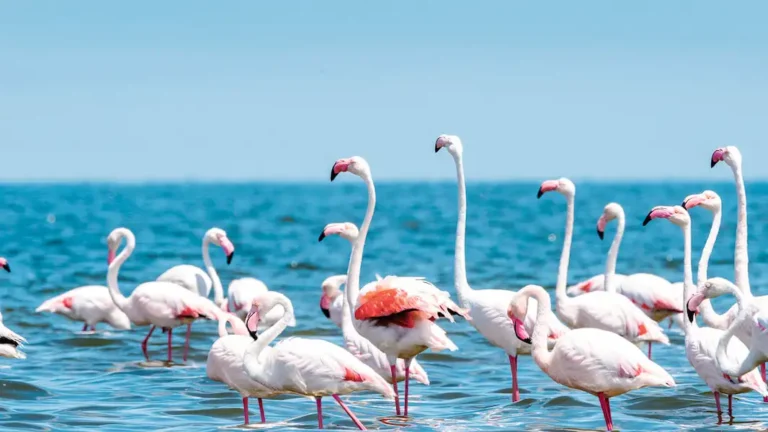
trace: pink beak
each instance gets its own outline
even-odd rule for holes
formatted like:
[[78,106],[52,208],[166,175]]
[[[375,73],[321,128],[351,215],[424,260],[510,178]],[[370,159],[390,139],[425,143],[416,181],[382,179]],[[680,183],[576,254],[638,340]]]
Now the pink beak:
[[531,344],[531,337],[527,332],[522,321],[517,318],[514,318],[515,333],[518,339],[526,343]]
[[687,200],[683,203],[683,207],[687,210],[697,206],[699,205],[707,199],[701,195],[697,195]]
[[114,250],[110,250],[112,249],[108,250],[108,254],[107,261],[108,265],[112,265],[111,264],[114,260],[116,255]]

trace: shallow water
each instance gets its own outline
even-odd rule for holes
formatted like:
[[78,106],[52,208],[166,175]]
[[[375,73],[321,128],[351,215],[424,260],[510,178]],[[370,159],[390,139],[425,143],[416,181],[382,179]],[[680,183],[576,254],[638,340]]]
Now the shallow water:
[[[200,244],[204,231],[214,225],[226,230],[238,250],[230,267],[217,249],[212,254],[225,286],[233,278],[251,275],[291,297],[296,309],[298,326],[284,333],[320,337],[340,343],[340,331],[319,312],[320,281],[347,268],[349,245],[338,237],[317,243],[319,232],[327,222],[361,221],[367,196],[360,181],[338,184],[294,185],[6,185],[0,187],[0,254],[9,258],[13,273],[0,275],[3,292],[2,308],[5,324],[27,338],[27,360],[0,359],[0,427],[4,430],[191,430],[238,429],[243,422],[240,396],[205,376],[206,353],[217,336],[215,323],[195,323],[190,360],[186,365],[144,364],[139,345],[147,328],[118,332],[102,326],[96,334],[81,334],[82,325],[54,315],[33,313],[44,299],[75,286],[105,283],[106,234],[118,225],[132,228],[139,244],[119,276],[124,293],[179,262],[201,265]],[[368,428],[450,431],[514,430],[592,430],[605,428],[597,398],[553,383],[527,356],[520,359],[521,403],[510,403],[510,376],[506,354],[490,345],[465,322],[444,325],[460,350],[453,353],[426,353],[419,357],[432,383],[430,387],[412,384],[411,420],[392,419],[393,404],[369,393],[344,398]],[[618,201],[627,211],[627,229],[617,269],[622,273],[650,271],[675,281],[682,280],[682,233],[668,222],[656,221],[643,228],[640,222],[654,205],[679,204],[686,195],[712,188],[724,197],[724,225],[710,265],[710,276],[731,277],[735,215],[734,187],[731,183],[599,184],[578,184],[576,229],[569,278],[571,284],[601,271],[614,227],[610,227],[603,243],[595,236],[595,223],[607,201]],[[519,287],[531,282],[554,288],[566,204],[561,196],[535,197],[538,184],[469,184],[468,272],[474,288]],[[379,204],[366,249],[362,278],[372,280],[375,274],[423,275],[455,295],[452,279],[456,208],[455,183],[431,184],[383,184],[378,187]],[[614,424],[621,430],[720,430],[724,427],[761,430],[768,424],[768,407],[756,393],[736,396],[733,426],[718,426],[712,395],[685,360],[680,329],[671,329],[671,346],[654,346],[654,358],[676,378],[676,389],[645,389],[612,399]],[[765,236],[768,184],[749,184],[752,291],[766,294],[767,255],[760,245]],[[287,397],[264,403],[269,424],[252,429],[305,430],[317,427],[313,400]],[[326,428],[351,429],[353,425],[329,397],[324,406]],[[705,209],[694,210],[694,252],[702,247],[711,218]],[[149,350],[155,360],[165,359],[165,336],[156,331]],[[181,328],[174,337],[175,356],[180,360],[184,334]],[[715,303],[722,312],[733,300],[724,297]],[[251,418],[259,415],[253,400]]]

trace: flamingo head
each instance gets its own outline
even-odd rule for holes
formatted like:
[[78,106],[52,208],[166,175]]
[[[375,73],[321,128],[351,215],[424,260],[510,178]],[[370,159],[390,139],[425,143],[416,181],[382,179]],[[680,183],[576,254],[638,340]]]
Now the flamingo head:
[[356,225],[350,222],[345,222],[343,223],[331,223],[325,226],[318,239],[318,241],[322,241],[327,236],[336,234],[345,239],[353,243],[358,237],[359,231]]
[[527,301],[527,297],[517,296],[511,301],[508,307],[507,314],[513,323],[516,337],[523,342],[531,345],[531,338],[526,329],[523,322],[519,317],[526,317],[528,303]]
[[225,231],[219,228],[214,228],[209,229],[206,233],[205,238],[211,243],[222,248],[225,254],[227,260],[227,264],[230,264],[234,255],[235,249],[233,243],[229,240]]
[[0,267],[10,273],[11,271],[9,264],[6,258],[2,257],[0,257]]
[[254,340],[258,340],[258,329],[260,321],[260,305],[258,299],[254,299],[251,308],[248,313],[246,317],[245,323],[248,333]]
[[335,275],[325,279],[322,284],[322,294],[320,302],[320,307],[322,312],[327,318],[331,318],[330,309],[331,305],[336,298],[341,294],[340,286],[345,283],[347,279],[347,275]]
[[728,146],[726,147],[719,148],[714,151],[711,157],[711,167],[714,167],[719,161],[723,161],[727,164],[732,167],[736,166],[740,166],[742,161],[742,157],[740,152],[737,147],[733,146]]
[[542,194],[552,191],[556,191],[566,196],[571,196],[575,195],[575,187],[574,183],[570,180],[564,177],[557,180],[547,180],[542,183],[539,189],[537,194],[537,198],[541,198]]
[[110,266],[114,260],[116,256],[116,252],[119,246],[123,236],[121,228],[117,228],[110,233],[107,238],[108,253],[107,262]]
[[722,206],[721,200],[718,194],[711,190],[707,190],[699,194],[690,195],[685,198],[681,206],[687,210],[699,206],[704,208],[713,212],[720,210]]
[[362,157],[354,156],[353,157],[340,159],[335,162],[332,168],[330,176],[330,180],[333,181],[340,172],[349,172],[360,177],[365,177],[370,175],[370,168],[367,162]]
[[623,219],[624,212],[622,208],[619,204],[615,203],[608,203],[604,208],[603,214],[601,216],[598,220],[597,225],[597,233],[601,241],[604,237],[604,233],[607,223],[617,218],[622,217]]
[[441,134],[437,139],[435,143],[435,154],[442,148],[446,148],[449,153],[454,156],[461,155],[463,152],[463,147],[461,139],[455,135],[451,135]]
[[651,220],[661,218],[667,219],[676,225],[683,227],[690,224],[690,218],[688,213],[682,206],[657,206],[650,211],[643,222],[643,226],[647,225]]

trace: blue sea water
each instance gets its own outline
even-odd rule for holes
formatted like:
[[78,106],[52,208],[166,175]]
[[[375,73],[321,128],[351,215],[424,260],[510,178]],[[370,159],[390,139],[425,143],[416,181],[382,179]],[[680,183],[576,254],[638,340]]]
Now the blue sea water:
[[[120,273],[121,290],[127,294],[139,283],[152,280],[169,267],[182,263],[201,265],[200,238],[212,225],[226,229],[238,252],[229,267],[217,249],[212,254],[225,286],[235,277],[254,276],[293,299],[298,325],[284,333],[341,342],[340,331],[319,311],[320,283],[325,277],[346,271],[350,246],[336,237],[318,244],[317,237],[325,223],[362,220],[367,197],[361,181],[336,184],[0,185],[0,255],[9,258],[13,273],[0,275],[4,323],[28,339],[26,360],[0,359],[0,430],[199,430],[238,429],[242,423],[240,395],[205,377],[206,354],[218,335],[214,322],[195,323],[190,360],[186,365],[143,367],[140,345],[147,328],[118,332],[102,326],[96,334],[80,334],[81,325],[51,314],[35,314],[34,309],[45,299],[76,286],[106,283],[106,235],[117,226],[127,226],[137,235],[137,248]],[[429,387],[413,383],[410,420],[392,420],[392,403],[370,393],[344,397],[369,429],[432,431],[537,430],[603,430],[604,424],[597,398],[553,383],[527,356],[520,359],[521,402],[510,402],[510,374],[506,354],[491,346],[465,322],[442,324],[460,349],[452,353],[426,353],[418,357],[432,380]],[[682,279],[682,232],[667,221],[656,221],[643,228],[641,222],[652,206],[679,204],[686,195],[713,188],[724,201],[723,227],[710,264],[710,275],[732,278],[736,204],[732,183],[695,183],[606,184],[578,183],[575,236],[568,280],[570,284],[601,272],[614,226],[600,242],[594,226],[606,202],[619,201],[627,212],[627,230],[619,257],[618,272],[654,272],[676,282]],[[532,283],[554,288],[563,232],[565,201],[555,193],[536,200],[537,183],[470,183],[467,249],[469,279],[474,288],[517,287]],[[385,183],[378,185],[378,205],[364,255],[363,280],[372,280],[375,274],[422,275],[453,294],[453,254],[457,204],[455,183]],[[768,405],[755,393],[735,397],[733,422],[718,425],[712,394],[686,362],[680,329],[670,330],[671,345],[654,347],[654,359],[674,376],[679,386],[674,389],[645,389],[612,399],[613,421],[620,430],[680,430],[765,429],[768,424]],[[768,259],[765,249],[768,184],[748,184],[750,216],[750,274],[754,293],[766,294]],[[251,426],[258,429],[304,430],[317,428],[314,401],[305,398],[289,397],[264,402],[269,424]],[[692,210],[695,263],[708,231],[711,215],[705,209]],[[326,429],[350,429],[354,426],[329,397],[324,407]],[[151,356],[163,359],[165,338],[157,332],[149,345]],[[175,336],[176,358],[180,358],[184,332]],[[721,312],[731,304],[732,298],[721,298],[714,304]]]

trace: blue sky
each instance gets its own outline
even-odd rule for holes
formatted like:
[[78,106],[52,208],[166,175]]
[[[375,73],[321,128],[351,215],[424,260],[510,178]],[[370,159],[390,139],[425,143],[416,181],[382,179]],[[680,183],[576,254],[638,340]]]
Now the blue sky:
[[464,140],[467,175],[471,179],[538,179],[564,175],[576,178],[728,178],[727,170],[709,170],[708,159],[714,147],[733,144],[743,149],[747,177],[768,178],[768,25],[768,3],[751,1],[725,3],[712,1],[638,2],[506,2],[407,1],[377,2],[307,0],[287,2],[228,1],[36,2],[3,2],[0,8],[0,179],[136,180],[205,179],[325,180],[335,159],[360,154],[368,159],[378,179],[439,179],[455,177],[448,155],[433,155],[433,142],[438,133],[457,133]]

